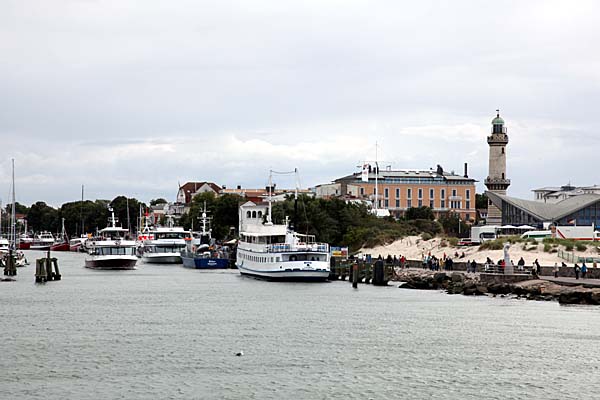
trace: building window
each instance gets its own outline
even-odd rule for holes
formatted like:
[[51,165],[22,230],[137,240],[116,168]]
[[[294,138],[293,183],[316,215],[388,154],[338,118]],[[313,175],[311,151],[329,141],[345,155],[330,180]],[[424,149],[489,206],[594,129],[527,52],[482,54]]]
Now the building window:
[[418,198],[421,199],[422,199],[423,195],[423,191],[422,188],[419,188],[418,191]]
[[389,198],[389,188],[385,187],[387,188],[384,188],[384,196],[385,198]]
[[418,202],[418,207],[422,207],[423,203],[422,199],[419,199]]
[[453,197],[457,196],[457,191],[456,189],[452,189],[452,195]]
[[411,208],[412,206],[412,201],[411,199],[407,199],[407,208]]
[[395,201],[395,206],[396,208],[400,208],[400,201],[401,200],[397,199]]
[[396,188],[395,192],[396,194],[396,198],[399,199],[400,197],[400,188]]
[[407,198],[410,199],[412,198],[412,190],[413,189],[409,188],[407,190]]
[[441,208],[445,208],[446,207],[445,190],[446,189],[441,189],[440,202],[440,206]]
[[429,202],[429,206],[432,210],[434,207],[434,200],[430,200]]
[[364,196],[365,193],[364,188],[365,187],[361,187],[360,190],[360,195],[363,196]]
[[373,189],[373,193],[375,196],[377,189],[377,187],[374,187]]
[[435,197],[434,193],[434,189],[430,189],[429,192],[429,196],[430,200],[433,200]]
[[470,206],[470,202],[468,199],[466,202],[466,209],[470,209],[471,207]]
[[505,149],[503,146],[501,149],[501,153],[504,154],[505,154]]
[[468,213],[466,213],[465,216],[466,221],[469,221],[470,219],[470,214]]
[[389,201],[390,200],[386,199],[384,201],[384,206],[385,208],[389,208]]
[[466,199],[468,199],[469,201],[470,197],[470,191],[468,188],[466,191]]

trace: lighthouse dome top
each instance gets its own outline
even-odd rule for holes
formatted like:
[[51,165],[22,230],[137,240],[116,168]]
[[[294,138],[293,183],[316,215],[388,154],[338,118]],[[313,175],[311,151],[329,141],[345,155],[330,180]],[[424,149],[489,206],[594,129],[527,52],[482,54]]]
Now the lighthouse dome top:
[[504,121],[500,116],[499,113],[499,111],[497,111],[497,115],[492,121],[492,125],[504,125],[505,122]]

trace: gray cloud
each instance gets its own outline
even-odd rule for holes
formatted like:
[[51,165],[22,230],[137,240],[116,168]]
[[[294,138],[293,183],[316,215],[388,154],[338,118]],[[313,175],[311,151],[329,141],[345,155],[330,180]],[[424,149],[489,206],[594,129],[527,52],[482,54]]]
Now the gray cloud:
[[89,187],[89,197],[109,198],[122,192],[147,200],[152,197],[173,197],[178,181],[207,178],[223,185],[263,186],[269,167],[281,169],[300,168],[305,186],[315,185],[352,172],[360,160],[374,157],[374,141],[381,143],[381,156],[398,168],[429,168],[440,162],[447,169],[462,170],[462,162],[471,164],[471,175],[482,181],[487,174],[487,136],[495,107],[501,107],[509,128],[508,169],[512,194],[529,198],[531,187],[571,182],[579,184],[599,183],[591,167],[600,119],[594,108],[600,98],[600,56],[596,48],[600,34],[595,19],[600,8],[595,2],[537,1],[500,1],[489,5],[477,1],[439,2],[345,1],[288,3],[271,1],[246,2],[72,1],[39,2],[5,1],[0,16],[0,138],[0,185],[8,186],[9,158],[17,158],[18,199],[26,204],[42,198],[55,205],[78,198],[81,183]]

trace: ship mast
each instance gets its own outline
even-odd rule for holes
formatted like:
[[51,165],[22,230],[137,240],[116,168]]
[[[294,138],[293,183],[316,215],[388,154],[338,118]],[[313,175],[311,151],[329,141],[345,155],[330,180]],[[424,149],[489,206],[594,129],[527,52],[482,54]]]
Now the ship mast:
[[268,191],[268,209],[267,220],[265,224],[266,225],[272,225],[272,220],[271,216],[272,210],[272,178],[273,170],[270,170],[269,176]]

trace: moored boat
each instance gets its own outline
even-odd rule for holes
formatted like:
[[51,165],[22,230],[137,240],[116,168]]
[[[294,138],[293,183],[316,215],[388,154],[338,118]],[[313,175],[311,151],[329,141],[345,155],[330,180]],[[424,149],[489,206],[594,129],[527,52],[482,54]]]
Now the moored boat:
[[60,242],[56,242],[52,245],[50,246],[50,250],[53,251],[68,251],[70,250],[70,246],[68,236],[67,236],[64,224],[65,219],[63,217],[62,222],[62,228],[60,236]]
[[42,232],[35,236],[29,248],[29,249],[34,250],[41,250],[43,251],[50,250],[51,246],[55,244],[55,238],[51,233],[46,231],[42,231]]
[[85,267],[93,269],[110,270],[119,270],[134,269],[137,262],[137,257],[135,254],[136,245],[135,241],[127,239],[128,230],[121,227],[117,227],[114,212],[111,207],[111,225],[101,230],[99,237],[90,239],[92,243],[86,242],[89,252],[85,260]]
[[192,237],[190,232],[185,230],[181,227],[173,227],[171,220],[168,227],[159,227],[152,230],[146,236],[150,238],[143,241],[141,249],[142,251],[142,260],[146,263],[182,263],[181,253],[186,247],[187,242],[191,241]]
[[84,245],[88,238],[85,234],[84,236],[83,236],[79,238],[74,238],[69,241],[69,251],[75,252],[84,251],[85,251]]
[[[240,238],[238,243],[236,264],[241,274],[271,280],[325,281],[328,277],[330,270],[330,262],[329,245],[325,243],[316,243],[314,235],[303,235],[296,232],[288,223],[282,224],[274,224],[271,219],[271,192],[270,189],[267,204],[257,204],[250,201],[240,206],[239,211],[239,225]],[[269,181],[269,188],[272,188],[271,175]],[[264,216],[267,221],[262,221]]]
[[220,245],[212,238],[210,229],[206,229],[210,218],[207,217],[206,205],[205,203],[201,218],[202,226],[202,230],[196,234],[194,238],[188,245],[181,254],[181,257],[184,267],[195,269],[222,269],[229,268],[231,263],[231,251],[229,247]]

